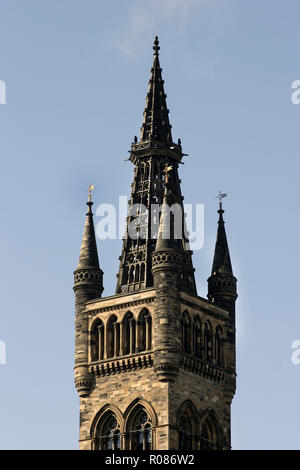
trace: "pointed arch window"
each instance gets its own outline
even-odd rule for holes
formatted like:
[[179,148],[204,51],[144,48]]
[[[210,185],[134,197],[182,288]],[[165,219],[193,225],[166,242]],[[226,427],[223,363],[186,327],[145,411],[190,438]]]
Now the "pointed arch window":
[[211,362],[212,356],[212,338],[211,327],[209,323],[205,323],[204,332],[204,358],[207,362]]
[[216,329],[215,340],[215,359],[216,363],[218,366],[222,366],[223,364],[223,345],[222,334],[222,330],[220,326],[219,325]]
[[182,313],[181,324],[181,332],[182,348],[184,353],[190,354],[191,352],[191,340],[190,335],[191,337],[190,324],[190,320],[189,316],[187,312]]
[[143,282],[145,277],[145,265],[143,262],[141,265],[141,279],[140,277],[141,282]]
[[135,273],[135,282],[139,282],[140,271],[140,267],[138,263],[136,266]]
[[179,450],[192,450],[192,430],[190,421],[184,416],[182,416],[179,425]]
[[107,325],[107,358],[110,358],[119,356],[120,342],[120,331],[119,324],[117,321],[117,317],[113,314],[109,319]]
[[200,450],[212,450],[212,443],[209,438],[210,437],[209,434],[208,429],[206,424],[204,424],[202,428],[202,431],[200,445]]
[[143,309],[140,314],[139,316],[138,323],[138,350],[141,351],[151,350],[152,346],[152,320],[151,315],[147,309]]
[[199,431],[200,425],[198,415],[192,403],[189,403],[184,406],[179,416],[178,427],[178,437],[179,441],[178,444],[179,450],[195,450],[198,448],[198,444],[200,432]]
[[98,446],[97,445],[98,450],[121,450],[121,439],[120,424],[117,418],[114,413],[108,411],[101,420],[97,428],[96,434]]
[[221,438],[219,429],[214,412],[213,414],[209,414],[205,420],[202,425],[200,441],[200,450],[217,450],[221,448]]
[[124,266],[123,273],[123,277],[122,284],[127,284],[128,282],[128,266]]
[[135,268],[133,264],[130,268],[129,277],[129,282],[130,284],[134,282]]
[[148,414],[144,407],[141,406],[134,410],[133,415],[129,421],[129,446],[130,450],[152,450],[152,424],[151,419]]
[[94,361],[102,360],[104,357],[104,327],[103,322],[99,319],[98,319],[93,323],[91,331],[91,360]]
[[197,315],[194,319],[193,326],[193,353],[196,358],[201,358],[202,356],[202,352],[201,347],[202,349],[201,338],[201,323],[200,319]]
[[136,352],[136,322],[132,313],[131,312],[127,312],[123,320],[122,325],[122,334],[123,354],[126,355],[131,354]]

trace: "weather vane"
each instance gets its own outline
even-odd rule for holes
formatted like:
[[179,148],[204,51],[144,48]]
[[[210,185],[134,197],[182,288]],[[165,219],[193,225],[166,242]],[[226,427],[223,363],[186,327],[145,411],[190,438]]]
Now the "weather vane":
[[94,185],[90,184],[88,189],[89,193],[89,202],[91,202],[92,190],[94,189]]
[[219,191],[218,197],[217,195],[216,198],[218,198],[220,202],[221,202],[223,198],[227,197],[229,195],[226,193],[222,193],[222,191]]
[[222,199],[228,196],[228,194],[226,193],[221,192],[223,191],[219,191],[219,193],[215,198],[219,199],[220,209],[222,209]]

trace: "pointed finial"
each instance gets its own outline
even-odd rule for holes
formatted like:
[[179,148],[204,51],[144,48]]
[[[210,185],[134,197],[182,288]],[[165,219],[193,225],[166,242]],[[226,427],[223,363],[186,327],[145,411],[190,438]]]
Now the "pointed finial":
[[155,36],[154,44],[153,48],[154,52],[154,55],[158,56],[158,52],[160,49],[158,37],[159,36]]
[[93,202],[91,201],[92,193],[93,188],[94,190],[94,185],[90,184],[88,190],[89,191],[88,202]]
[[91,209],[93,204],[92,199],[92,190],[94,189],[94,185],[90,184],[88,188],[89,193],[88,198],[87,207],[88,205],[88,210],[87,214],[92,214],[92,210]]

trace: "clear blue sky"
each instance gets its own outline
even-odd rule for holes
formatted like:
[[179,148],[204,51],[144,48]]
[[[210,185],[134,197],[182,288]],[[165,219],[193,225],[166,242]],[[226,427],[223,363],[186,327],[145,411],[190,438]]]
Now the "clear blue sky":
[[[216,234],[217,206],[214,197],[220,189],[230,194],[225,203],[226,226],[234,272],[238,279],[237,326],[237,391],[232,408],[232,444],[234,449],[300,449],[299,424],[300,409],[299,392],[300,367],[291,363],[291,342],[300,337],[299,278],[299,189],[300,107],[291,103],[291,82],[300,78],[300,3],[296,0],[184,0],[131,0],[106,1],[92,0],[0,0],[0,80],[6,81],[7,105],[0,105],[1,306],[0,339],[7,343],[7,364],[0,367],[0,447],[4,449],[77,449],[79,415],[78,400],[73,383],[74,321],[73,271],[77,263],[83,228],[88,183],[95,183],[95,201],[116,203],[119,195],[129,194],[132,177],[132,163],[124,162],[134,135],[140,131],[151,62],[154,35],[158,33],[161,44],[161,60],[174,139],[181,137],[184,151],[189,154],[180,174],[185,202],[205,204],[205,245],[193,255],[199,294],[206,296]],[[105,286],[104,296],[114,293],[121,241],[99,241],[98,245]]]

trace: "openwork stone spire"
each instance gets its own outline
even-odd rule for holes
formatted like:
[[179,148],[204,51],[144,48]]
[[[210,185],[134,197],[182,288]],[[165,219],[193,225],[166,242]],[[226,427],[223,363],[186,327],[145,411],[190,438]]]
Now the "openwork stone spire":
[[[176,244],[182,253],[183,265],[183,276],[185,280],[184,290],[196,294],[196,288],[191,253],[188,248],[188,241],[185,235],[183,201],[178,173],[178,166],[183,157],[180,138],[177,144],[172,143],[171,128],[169,121],[167,107],[158,55],[159,47],[157,36],[154,43],[154,58],[144,114],[144,123],[142,129],[140,142],[135,138],[131,146],[130,156],[129,160],[134,164],[134,176],[127,220],[127,226],[120,262],[116,293],[134,292],[153,286],[152,255],[155,248],[159,229],[160,210],[164,195],[164,187],[166,175],[166,168],[171,168],[168,178],[168,203],[171,207],[174,203],[181,211],[182,223],[182,234],[180,239],[176,240]],[[134,225],[140,236],[132,237],[132,229]]]

